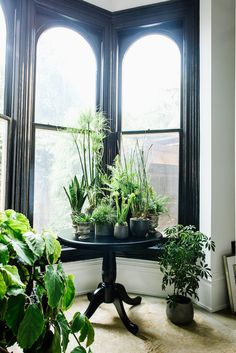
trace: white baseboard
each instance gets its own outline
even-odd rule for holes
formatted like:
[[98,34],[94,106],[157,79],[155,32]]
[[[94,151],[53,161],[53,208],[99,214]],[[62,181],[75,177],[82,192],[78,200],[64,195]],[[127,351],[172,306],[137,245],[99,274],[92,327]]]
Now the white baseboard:
[[226,281],[224,274],[214,274],[212,279],[210,280],[201,280],[200,282],[199,293],[199,301],[196,303],[200,306],[206,309],[211,312],[215,312],[223,309],[229,306],[229,302],[228,297]]
[[[117,282],[123,284],[128,292],[130,293],[160,297],[165,297],[169,294],[171,294],[171,288],[164,292],[161,290],[162,276],[158,262],[145,260],[122,258],[117,258]],[[102,259],[94,259],[75,262],[64,263],[63,266],[66,273],[72,273],[75,277],[76,294],[84,294],[95,290],[98,284],[101,280],[101,275]],[[221,310],[228,306],[227,288],[224,274],[218,275],[214,274],[214,275],[211,281],[205,280],[200,281],[199,296],[199,301],[195,303],[211,312],[213,312]]]

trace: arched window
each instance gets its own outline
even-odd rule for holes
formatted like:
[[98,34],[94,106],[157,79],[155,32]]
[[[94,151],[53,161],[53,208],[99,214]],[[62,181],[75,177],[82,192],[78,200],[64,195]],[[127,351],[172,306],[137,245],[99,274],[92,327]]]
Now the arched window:
[[149,167],[151,174],[151,181],[154,188],[158,194],[169,196],[170,200],[169,207],[170,211],[168,216],[163,217],[159,228],[178,223],[178,201],[179,179],[179,153],[181,122],[180,116],[181,110],[181,56],[180,51],[177,45],[173,40],[166,36],[161,34],[149,34],[135,41],[127,50],[124,55],[122,63],[121,92],[121,121],[122,143],[124,152],[127,153],[135,145],[136,141],[148,151],[150,147],[149,156]]
[[4,112],[4,98],[5,80],[5,67],[6,47],[6,25],[3,11],[1,5],[0,8],[0,113],[3,114]]
[[7,154],[7,147],[8,125],[8,119],[3,116],[4,112],[4,101],[5,79],[5,68],[6,46],[6,26],[4,14],[2,9],[0,5],[0,208],[2,211],[5,207],[5,192],[6,176]]
[[71,225],[69,204],[62,186],[67,187],[74,175],[79,173],[78,166],[78,158],[71,139],[65,128],[75,126],[80,112],[89,109],[96,110],[96,94],[97,66],[95,54],[87,40],[81,35],[75,31],[64,27],[50,29],[42,33],[38,41],[37,47],[36,70],[35,124],[35,162],[34,185],[34,225],[36,229],[40,229],[42,225],[58,231],[60,229],[65,228],[67,224]]

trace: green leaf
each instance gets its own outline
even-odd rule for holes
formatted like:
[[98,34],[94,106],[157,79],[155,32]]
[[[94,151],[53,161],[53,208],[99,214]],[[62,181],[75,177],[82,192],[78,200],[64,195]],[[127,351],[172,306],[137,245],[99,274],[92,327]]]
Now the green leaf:
[[0,273],[0,299],[1,301],[4,297],[6,293],[7,289],[6,282],[5,284],[4,278],[1,272]]
[[63,352],[66,352],[66,349],[68,345],[69,339],[69,335],[71,331],[68,323],[63,313],[59,313],[57,316],[57,320],[60,328],[61,333],[62,341]]
[[56,236],[54,233],[48,232],[44,232],[43,235],[42,235],[45,241],[45,244],[46,256],[49,263],[52,264],[56,263],[60,256],[61,252],[61,247],[59,242],[57,241]]
[[43,315],[41,311],[36,304],[33,304],[28,307],[26,311],[23,319],[19,327],[17,336],[17,340],[21,348],[30,348],[37,340],[42,333],[44,328],[44,320]]
[[71,323],[71,329],[73,333],[76,333],[80,331],[85,324],[86,316],[78,312],[74,315],[72,322]]
[[52,344],[51,348],[50,353],[61,353],[61,347],[60,334],[59,329],[58,327],[54,327],[54,334],[52,342]]
[[80,334],[79,338],[80,342],[83,342],[85,340],[88,335],[89,329],[89,325],[88,320],[86,320],[88,318],[85,318],[85,323],[84,324],[80,331]]
[[94,338],[95,334],[94,329],[92,325],[87,318],[86,322],[87,321],[88,328],[87,337],[86,347],[90,346],[94,341]]
[[42,256],[45,249],[45,242],[41,235],[40,234],[36,234],[32,232],[26,232],[23,236],[27,244],[30,249],[36,256],[40,258]]
[[4,321],[5,319],[5,317],[7,309],[8,302],[5,296],[1,301],[0,299],[0,321]]
[[17,255],[22,261],[24,263],[28,265],[33,266],[36,260],[35,256],[29,248],[23,241],[13,238],[9,238],[9,241]]
[[68,275],[66,279],[65,290],[62,301],[62,308],[64,311],[68,309],[69,309],[73,302],[73,300],[75,296],[75,292],[74,281],[73,283],[74,276],[72,275]]
[[55,270],[54,269],[52,265],[49,265],[46,270],[46,273],[44,277],[45,286],[47,291],[48,297],[48,303],[50,307],[55,308],[58,304],[61,299],[64,292],[64,282],[60,274]]
[[8,247],[6,245],[2,244],[0,244],[0,263],[1,263],[5,265],[8,263],[9,259],[9,254]]
[[29,221],[23,214],[15,212],[14,210],[6,210],[4,214],[8,217],[4,219],[4,223],[6,224],[7,228],[10,228],[14,234],[16,236],[20,235],[30,230],[30,226]]
[[12,286],[25,287],[25,286],[22,282],[19,275],[18,270],[16,266],[6,265],[4,266],[0,266],[0,270],[2,273],[7,286]]
[[15,335],[17,335],[19,325],[23,318],[24,314],[25,296],[21,294],[15,297],[10,297],[8,301],[8,306],[6,316],[6,320],[8,327],[12,330]]
[[9,287],[8,287],[7,291],[7,295],[10,296],[16,296],[20,294],[24,294],[24,288],[20,288],[15,286],[11,286]]
[[73,353],[86,353],[86,351],[84,347],[80,346],[79,346],[75,348],[70,352]]

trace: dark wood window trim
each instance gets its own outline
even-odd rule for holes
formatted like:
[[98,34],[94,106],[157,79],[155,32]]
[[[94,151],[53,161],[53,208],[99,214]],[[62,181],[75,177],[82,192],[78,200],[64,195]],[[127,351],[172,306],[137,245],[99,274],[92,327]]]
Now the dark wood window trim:
[[156,29],[164,31],[168,30],[178,39],[178,27],[182,32],[183,40],[184,62],[182,82],[182,94],[183,98],[182,111],[183,121],[182,126],[183,132],[182,156],[181,163],[182,167],[180,192],[181,196],[181,201],[179,205],[179,222],[186,224],[195,224],[198,228],[199,218],[199,58],[199,5],[198,0],[172,0],[156,4],[112,13],[80,0],[0,0],[6,16],[8,33],[7,60],[6,103],[5,114],[11,117],[13,127],[8,172],[8,191],[7,206],[24,213],[32,220],[33,190],[34,140],[34,127],[33,123],[34,107],[35,67],[37,38],[44,29],[56,24],[63,24],[67,27],[83,31],[95,44],[100,38],[99,57],[101,62],[98,82],[99,94],[98,101],[100,106],[107,115],[111,123],[111,132],[105,144],[105,163],[111,163],[117,151],[117,142],[119,135],[119,124],[120,114],[117,90],[119,78],[119,67],[118,59],[122,49],[131,40],[135,37]]

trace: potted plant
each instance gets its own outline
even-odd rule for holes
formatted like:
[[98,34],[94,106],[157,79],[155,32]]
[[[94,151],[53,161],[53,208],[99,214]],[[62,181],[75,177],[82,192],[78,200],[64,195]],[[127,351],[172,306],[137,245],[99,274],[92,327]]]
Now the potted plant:
[[128,224],[127,221],[127,217],[132,200],[135,198],[135,194],[132,193],[132,194],[128,196],[127,200],[122,193],[121,195],[117,192],[113,192],[113,196],[115,200],[116,208],[116,223],[114,229],[114,237],[121,239],[127,238],[129,234]]
[[100,203],[103,196],[102,187],[102,180],[104,173],[103,163],[104,141],[108,128],[108,122],[102,111],[95,112],[88,110],[81,113],[78,120],[78,126],[75,128],[68,128],[67,131],[72,137],[72,139],[78,153],[79,163],[84,180],[85,188],[89,205],[87,211],[87,212],[91,214],[95,207]]
[[[94,339],[94,330],[88,319],[77,311],[70,323],[66,318],[64,313],[72,304],[75,294],[75,290],[72,275],[66,275],[63,270],[61,262],[57,263],[61,253],[61,247],[54,234],[46,231],[38,234],[31,228],[28,219],[23,215],[10,209],[0,213],[0,352],[10,353],[8,348],[14,345],[22,348],[24,353],[61,353],[66,351],[70,335],[75,336],[76,346],[71,353],[80,352],[88,352],[80,343],[86,340],[86,347],[90,346]],[[88,353],[92,351],[89,347]]]
[[96,207],[92,214],[92,219],[95,224],[95,235],[98,236],[112,236],[114,231],[114,226],[116,218],[115,211],[113,207],[110,204],[106,203],[101,203],[100,205]]
[[197,291],[199,287],[199,282],[201,278],[207,278],[211,276],[209,267],[206,262],[206,250],[215,250],[215,243],[205,235],[191,226],[176,225],[176,226],[168,228],[165,231],[167,238],[163,253],[160,259],[160,268],[163,273],[162,288],[164,291],[168,285],[173,286],[173,294],[167,297],[167,316],[174,324],[187,324],[193,320],[193,307],[191,298],[199,299],[198,296]]
[[77,227],[77,232],[79,236],[80,239],[85,239],[89,237],[91,224],[90,219],[91,221],[91,216],[83,213],[82,213],[78,215],[74,215],[73,220],[74,223]]
[[159,216],[168,212],[168,210],[167,205],[169,201],[169,197],[165,196],[157,195],[155,191],[152,188],[151,193],[150,201],[148,207],[149,229],[148,233],[153,234],[157,233],[156,232],[156,228],[158,227],[159,220]]
[[65,187],[63,187],[69,201],[72,212],[71,215],[72,223],[74,227],[76,232],[78,231],[77,228],[77,217],[81,214],[87,195],[86,186],[84,177],[83,176],[80,183],[78,179],[75,175],[68,187],[68,191]]
[[151,187],[147,171],[147,167],[148,153],[146,154],[143,148],[140,147],[137,141],[134,153],[134,158],[135,162],[134,163],[136,171],[137,188],[135,192],[135,197],[132,201],[131,205],[132,217],[130,220],[130,227],[132,235],[138,237],[144,237],[148,233],[149,227],[150,222],[148,218],[148,209],[150,201],[152,187]]

